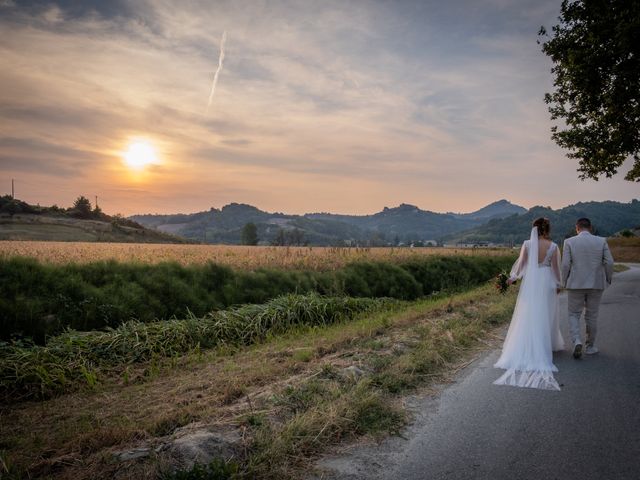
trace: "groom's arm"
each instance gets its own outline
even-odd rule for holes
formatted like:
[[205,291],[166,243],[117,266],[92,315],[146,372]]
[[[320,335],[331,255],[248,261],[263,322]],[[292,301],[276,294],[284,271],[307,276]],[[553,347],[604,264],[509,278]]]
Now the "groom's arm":
[[570,242],[565,240],[564,245],[562,257],[562,263],[561,267],[562,271],[562,284],[565,288],[570,273],[572,260],[572,255]]
[[603,259],[602,259],[605,270],[605,274],[607,283],[611,285],[613,273],[614,260],[611,253],[606,240],[604,242],[603,255]]

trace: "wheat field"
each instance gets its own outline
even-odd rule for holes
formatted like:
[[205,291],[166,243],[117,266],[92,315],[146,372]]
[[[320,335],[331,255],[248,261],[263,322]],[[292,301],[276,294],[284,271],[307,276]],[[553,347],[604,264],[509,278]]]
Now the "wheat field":
[[608,243],[613,256],[616,262],[625,262],[640,263],[640,238],[636,237],[628,238],[618,237],[608,239]]
[[431,255],[468,255],[495,256],[514,255],[514,251],[507,248],[445,248],[437,247],[403,248],[383,247],[369,248],[347,247],[295,247],[200,245],[69,242],[20,241],[2,241],[0,245],[0,258],[19,256],[31,257],[45,263],[62,264],[114,260],[120,262],[158,263],[168,261],[174,261],[184,265],[212,262],[236,268],[250,270],[262,268],[326,270],[338,269],[351,262],[358,261],[402,261],[413,258]]

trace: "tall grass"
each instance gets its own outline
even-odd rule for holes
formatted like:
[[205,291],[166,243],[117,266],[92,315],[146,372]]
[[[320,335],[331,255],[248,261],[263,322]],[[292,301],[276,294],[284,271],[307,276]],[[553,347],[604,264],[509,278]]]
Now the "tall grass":
[[80,332],[69,330],[49,340],[45,346],[33,345],[17,342],[0,346],[0,396],[10,401],[20,398],[45,397],[67,390],[83,383],[93,387],[104,373],[122,371],[128,364],[143,362],[160,357],[172,357],[197,349],[226,345],[249,345],[263,340],[270,335],[278,335],[296,327],[305,326],[309,327],[322,326],[353,318],[359,314],[383,306],[389,300],[342,297],[323,297],[316,294],[302,295],[290,294],[276,298],[265,304],[259,305],[252,304],[210,313],[201,318],[192,315],[185,319],[145,323],[130,321],[104,332]]
[[47,336],[58,333],[67,327],[83,331],[108,327],[114,328],[132,319],[147,322],[175,317],[183,318],[190,312],[197,316],[204,316],[207,312],[245,303],[263,303],[282,294],[316,292],[323,295],[347,295],[357,297],[389,297],[406,300],[412,300],[436,291],[453,290],[476,285],[491,278],[498,272],[511,264],[513,257],[423,256],[399,262],[360,262],[348,264],[342,268],[328,271],[259,269],[254,271],[234,270],[228,267],[212,263],[184,266],[177,263],[144,264],[109,261],[83,264],[44,264],[32,259],[21,257],[0,260],[0,338],[8,339],[15,334],[32,338],[41,345]]

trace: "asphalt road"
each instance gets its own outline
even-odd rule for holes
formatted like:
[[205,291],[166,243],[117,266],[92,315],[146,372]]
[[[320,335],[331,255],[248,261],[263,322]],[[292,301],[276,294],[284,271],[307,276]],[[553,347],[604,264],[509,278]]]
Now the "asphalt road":
[[[415,421],[402,436],[388,439],[378,445],[357,446],[345,454],[321,460],[319,467],[326,472],[318,478],[359,480],[364,479],[406,480],[457,479],[572,479],[591,480],[640,479],[640,265],[635,264],[630,270],[615,275],[613,285],[605,291],[600,311],[598,340],[599,354],[574,360],[569,351],[554,354],[554,361],[559,370],[556,377],[562,388],[560,392],[491,385],[502,371],[491,367],[499,355],[499,350],[491,351],[465,369],[451,386],[445,388],[438,397],[416,397],[410,400],[410,407],[416,414]],[[561,323],[566,340],[568,327],[566,313]],[[566,295],[561,295],[561,308],[566,312]]]

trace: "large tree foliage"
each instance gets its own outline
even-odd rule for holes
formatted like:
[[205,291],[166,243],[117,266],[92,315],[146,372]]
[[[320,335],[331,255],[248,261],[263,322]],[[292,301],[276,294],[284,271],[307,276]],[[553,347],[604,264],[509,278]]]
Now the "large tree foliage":
[[[625,178],[631,181],[640,181],[640,58],[640,2],[636,0],[563,0],[558,25],[553,27],[553,36],[543,43],[542,50],[553,60],[554,91],[544,96],[553,120],[564,121],[564,126],[552,126],[552,137],[558,145],[569,150],[568,156],[579,160],[580,178],[597,180],[601,176],[612,177],[626,160],[633,156],[633,166]],[[547,35],[543,27],[540,34]]]
[[90,202],[87,198],[83,196],[79,196],[74,202],[73,207],[72,207],[78,217],[87,219],[91,217],[92,211],[92,207]]

